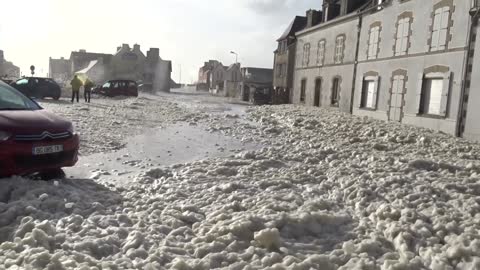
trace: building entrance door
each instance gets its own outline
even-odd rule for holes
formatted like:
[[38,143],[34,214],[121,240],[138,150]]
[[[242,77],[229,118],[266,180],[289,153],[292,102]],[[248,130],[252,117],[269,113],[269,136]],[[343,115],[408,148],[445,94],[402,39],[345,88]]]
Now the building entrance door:
[[321,103],[321,79],[319,78],[315,80],[315,84],[314,99],[314,106],[319,107],[320,107]]

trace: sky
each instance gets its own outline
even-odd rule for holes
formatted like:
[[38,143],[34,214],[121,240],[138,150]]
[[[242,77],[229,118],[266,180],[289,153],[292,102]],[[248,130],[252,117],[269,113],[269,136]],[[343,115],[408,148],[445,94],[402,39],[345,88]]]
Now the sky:
[[114,54],[117,47],[124,43],[132,44],[139,43],[144,54],[151,47],[159,48],[161,58],[172,61],[173,72],[171,77],[178,82],[181,69],[182,83],[196,81],[199,67],[210,59],[219,59],[225,66],[235,62],[235,56],[229,51],[237,51],[241,66],[266,67],[273,67],[273,52],[276,47],[276,41],[296,15],[304,15],[307,9],[320,9],[321,0],[149,0],[2,0],[2,10],[0,16],[0,49],[5,51],[5,58],[20,67],[23,74],[28,74],[30,65],[35,65],[38,74],[44,76],[48,71],[48,58],[69,57],[71,51],[85,49],[89,52],[107,53]]

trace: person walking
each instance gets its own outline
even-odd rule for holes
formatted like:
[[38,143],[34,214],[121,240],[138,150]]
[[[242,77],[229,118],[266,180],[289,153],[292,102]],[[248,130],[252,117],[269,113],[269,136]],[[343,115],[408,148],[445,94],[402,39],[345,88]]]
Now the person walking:
[[84,84],[84,94],[85,102],[86,102],[90,103],[91,95],[92,88],[94,87],[94,83],[90,80],[87,78]]
[[72,97],[71,101],[73,104],[76,96],[77,102],[78,104],[79,100],[79,95],[80,89],[83,84],[81,80],[79,79],[77,75],[75,75],[70,84],[71,84],[72,88]]

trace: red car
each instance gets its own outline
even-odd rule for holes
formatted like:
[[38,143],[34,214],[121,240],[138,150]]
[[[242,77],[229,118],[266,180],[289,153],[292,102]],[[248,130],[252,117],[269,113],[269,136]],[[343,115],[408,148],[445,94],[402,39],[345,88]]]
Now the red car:
[[79,139],[73,128],[72,123],[57,116],[43,109],[36,103],[5,83],[0,82],[0,177],[4,177],[14,175],[27,175],[39,172],[41,173],[59,170],[61,168],[75,165],[78,159]]

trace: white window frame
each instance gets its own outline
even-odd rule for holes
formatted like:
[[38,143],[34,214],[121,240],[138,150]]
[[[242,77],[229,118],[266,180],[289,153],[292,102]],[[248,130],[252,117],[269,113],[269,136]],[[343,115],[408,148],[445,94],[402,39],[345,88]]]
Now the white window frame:
[[[389,118],[392,122],[393,121],[401,122],[403,109],[404,105],[404,91],[406,82],[405,77],[404,75],[395,75],[392,79],[392,85],[390,102],[389,106]],[[393,108],[393,112],[392,114],[392,110]]]
[[379,44],[380,40],[380,26],[376,26],[371,28],[370,29],[368,45],[368,52],[367,59],[376,59],[378,55]]
[[[450,72],[442,73],[444,72],[434,72],[426,74],[420,74],[418,83],[417,88],[417,94],[416,103],[417,107],[416,110],[417,114],[422,115],[429,115],[441,117],[447,117],[447,113],[449,100],[450,88],[452,73]],[[442,80],[441,91],[440,95],[439,108],[437,112],[425,111],[425,105],[426,101],[424,96],[426,89],[426,80],[431,80],[436,79]]]
[[307,66],[308,68],[310,61],[310,47],[311,47],[310,43],[306,43],[305,45],[304,43],[303,51],[302,66]]
[[320,40],[318,43],[317,60],[317,65],[322,66],[323,66],[324,61],[325,57],[326,41],[327,40]]
[[411,18],[409,17],[406,17],[399,19],[397,27],[396,41],[395,46],[395,56],[398,56],[407,55],[410,36],[411,22]]
[[446,50],[448,43],[448,36],[450,20],[450,13],[451,11],[449,6],[445,6],[439,8],[435,10],[432,26],[431,40],[430,49],[431,51],[435,51]]
[[[369,109],[377,109],[378,90],[379,84],[379,76],[366,76],[363,81],[361,94],[360,99],[360,108]],[[365,91],[367,91],[367,95],[365,97]],[[364,87],[369,86],[366,88]]]
[[342,36],[337,36],[336,41],[335,48],[334,63],[337,64],[341,64],[343,61],[345,45],[345,36],[341,35]]

